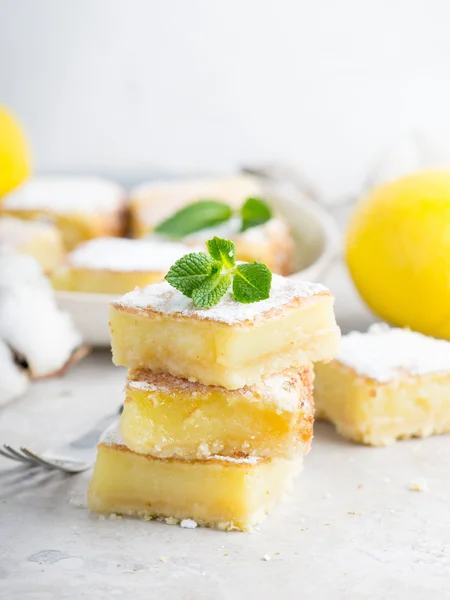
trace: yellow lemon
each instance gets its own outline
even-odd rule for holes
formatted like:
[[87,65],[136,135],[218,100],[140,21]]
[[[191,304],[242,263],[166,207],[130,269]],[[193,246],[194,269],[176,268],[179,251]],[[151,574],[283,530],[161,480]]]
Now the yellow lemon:
[[12,114],[4,108],[0,106],[0,198],[19,184],[30,175],[30,154],[28,142],[20,125]]
[[398,326],[404,326],[432,336],[450,339],[450,171],[429,171],[408,176],[375,189],[357,205],[350,221],[346,242],[346,259],[355,284],[362,297],[373,311],[386,320]]

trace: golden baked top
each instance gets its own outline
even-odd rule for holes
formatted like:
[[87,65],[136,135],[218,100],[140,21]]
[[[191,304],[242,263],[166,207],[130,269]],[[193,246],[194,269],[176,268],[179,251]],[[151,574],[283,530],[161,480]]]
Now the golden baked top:
[[154,284],[142,289],[138,288],[126,294],[113,303],[114,307],[120,310],[155,313],[214,321],[229,325],[243,324],[250,325],[281,315],[288,310],[298,307],[303,302],[316,296],[331,295],[328,289],[320,284],[293,280],[273,274],[270,296],[267,300],[246,304],[239,303],[234,298],[230,289],[214,307],[204,309],[196,308],[191,300],[165,282]]
[[301,406],[312,405],[312,400],[314,373],[312,365],[308,365],[299,371],[294,369],[288,369],[280,373],[263,377],[260,383],[233,390],[229,390],[218,386],[210,386],[176,377],[166,373],[156,373],[147,369],[140,368],[129,371],[126,387],[127,390],[139,390],[166,394],[170,394],[174,390],[192,398],[198,395],[208,395],[216,391],[222,392],[229,397],[245,396],[250,401],[264,402],[276,405],[277,409],[293,412]]

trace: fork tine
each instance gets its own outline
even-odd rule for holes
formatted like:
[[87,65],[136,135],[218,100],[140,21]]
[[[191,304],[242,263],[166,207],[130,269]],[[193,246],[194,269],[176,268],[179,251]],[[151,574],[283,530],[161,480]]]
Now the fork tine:
[[28,460],[32,461],[34,464],[38,464],[48,469],[58,469],[60,468],[56,465],[52,463],[46,461],[40,457],[36,455],[27,449],[23,447],[20,448],[21,452],[25,454]]
[[8,459],[18,461],[18,462],[22,462],[21,458],[20,460],[16,457],[15,457],[6,451],[0,448],[0,455]]
[[11,459],[30,464],[30,460],[25,456],[16,451],[16,450],[7,444],[3,444],[3,449],[0,449],[1,454],[6,457]]
[[74,469],[63,465],[65,464],[58,464],[58,462],[50,462],[35,454],[26,448],[22,447],[19,449],[32,461],[37,465],[46,468],[50,470],[55,470],[60,471],[67,474],[67,473],[72,474],[80,472],[79,468]]

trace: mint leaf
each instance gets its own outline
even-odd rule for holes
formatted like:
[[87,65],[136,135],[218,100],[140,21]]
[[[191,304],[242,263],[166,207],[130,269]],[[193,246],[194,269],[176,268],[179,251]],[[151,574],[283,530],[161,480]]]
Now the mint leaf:
[[190,253],[178,259],[166,274],[165,278],[171,286],[178,290],[186,296],[191,298],[194,290],[204,282],[209,277],[214,277],[220,274],[221,264],[211,258],[205,253]]
[[234,271],[233,286],[233,292],[236,300],[241,303],[251,303],[260,301],[269,298],[272,278],[272,274],[266,265],[256,262],[249,264],[248,263],[237,265]]
[[192,299],[195,306],[199,308],[208,308],[218,303],[221,298],[227,291],[231,282],[231,274],[227,274],[217,277],[211,277],[204,281],[204,283],[195,289],[192,294]]
[[235,266],[236,245],[232,241],[215,237],[213,239],[206,242],[207,249],[212,258],[222,263],[224,267],[229,269]]
[[225,221],[229,220],[232,214],[232,208],[227,204],[219,201],[211,200],[200,200],[200,201],[187,205],[170,217],[162,222],[155,228],[155,232],[174,238],[181,238],[197,231],[216,225]]
[[272,217],[272,210],[262,198],[248,198],[244,203],[241,208],[242,225],[241,230],[243,232],[252,227],[264,224],[266,222]]

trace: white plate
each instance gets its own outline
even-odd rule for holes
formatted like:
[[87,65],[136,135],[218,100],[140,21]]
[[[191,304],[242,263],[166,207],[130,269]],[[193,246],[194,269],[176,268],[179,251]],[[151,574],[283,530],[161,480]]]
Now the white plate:
[[[330,264],[335,256],[338,248],[338,232],[334,221],[330,214],[321,206],[296,192],[288,189],[281,190],[280,187],[267,186],[267,194],[271,203],[288,221],[294,234],[296,245],[295,271],[290,277],[312,281],[318,281]],[[110,345],[110,338],[108,324],[108,304],[118,297],[113,295],[57,291],[56,295],[59,306],[70,313],[76,325],[81,332],[86,343],[92,346],[106,347]]]

